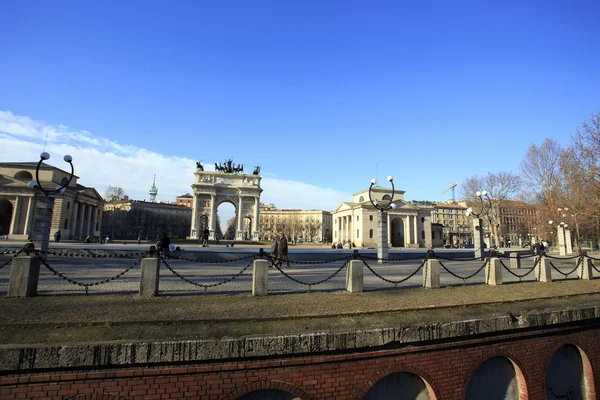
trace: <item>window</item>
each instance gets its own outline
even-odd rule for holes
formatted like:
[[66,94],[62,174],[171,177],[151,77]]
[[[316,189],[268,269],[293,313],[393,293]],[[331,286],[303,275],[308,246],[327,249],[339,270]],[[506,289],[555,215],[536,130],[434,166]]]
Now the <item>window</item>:
[[423,223],[425,222],[425,218],[423,216],[421,219],[422,224]]
[[357,231],[357,236],[355,237],[359,238],[360,236],[360,232],[358,228]]
[[424,241],[425,239],[425,232],[423,229],[421,232],[421,236]]
[[358,214],[356,220],[359,221],[359,217]]
[[64,222],[63,229],[68,229],[68,218],[66,218]]
[[373,221],[373,215],[370,215],[369,218],[370,221]]
[[373,236],[373,229],[370,229],[369,234],[369,238],[371,238],[372,240]]
[[70,202],[67,202],[66,207],[67,210],[71,209],[70,208]]
[[362,196],[359,197],[359,202],[364,202],[364,197]]

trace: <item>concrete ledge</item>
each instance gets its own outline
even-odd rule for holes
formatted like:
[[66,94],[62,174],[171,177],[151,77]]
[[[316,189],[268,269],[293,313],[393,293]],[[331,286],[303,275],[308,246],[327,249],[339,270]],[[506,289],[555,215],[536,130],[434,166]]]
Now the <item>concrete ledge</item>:
[[399,346],[437,340],[470,340],[474,335],[505,334],[511,331],[529,329],[548,329],[569,323],[585,323],[600,324],[600,305],[583,307],[513,313],[473,319],[459,319],[449,322],[438,322],[389,327],[343,331],[253,336],[248,337],[199,340],[132,342],[118,342],[55,346],[40,346],[6,345],[0,347],[0,370],[5,372],[14,371],[29,371],[59,368],[73,368],[121,366],[143,364],[177,363],[195,361],[208,361],[273,356],[286,356],[348,350],[359,351],[389,345]]

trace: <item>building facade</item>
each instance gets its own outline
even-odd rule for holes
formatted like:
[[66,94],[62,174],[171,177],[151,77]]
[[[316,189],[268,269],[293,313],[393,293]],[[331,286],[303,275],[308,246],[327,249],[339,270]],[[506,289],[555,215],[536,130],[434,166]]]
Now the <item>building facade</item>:
[[176,200],[176,204],[178,205],[182,205],[193,209],[194,205],[193,198],[195,197],[188,193],[185,194],[177,197]]
[[[378,219],[383,215],[387,218],[388,236],[388,244],[392,247],[402,247],[411,248],[439,246],[437,237],[441,236],[437,226],[432,226],[432,207],[418,206],[404,201],[404,191],[398,190],[394,192],[393,202],[395,207],[383,213],[373,206],[369,198],[369,189],[353,194],[353,201],[341,203],[332,213],[333,225],[333,235],[332,239],[334,243],[352,243],[359,247],[377,247],[377,227]],[[382,204],[388,204],[392,196],[392,190],[375,185],[372,189],[372,200]]]
[[332,218],[330,212],[323,210],[278,209],[275,205],[268,205],[260,204],[259,231],[259,240],[273,240],[279,232],[283,232],[287,235],[289,239],[299,242],[330,242],[332,230]]
[[[9,239],[22,240],[32,239],[34,214],[36,199],[44,194],[37,189],[31,189],[28,184],[36,174],[37,162],[6,162],[0,164],[0,173],[2,177],[0,181],[0,235],[7,235]],[[50,237],[60,230],[62,240],[72,240],[81,241],[87,238],[99,238],[101,229],[104,200],[94,188],[84,186],[78,183],[79,177],[74,176],[63,194],[53,195],[54,200],[51,224]],[[39,172],[39,178],[41,186],[50,190],[67,183],[71,173],[42,162]]]
[[191,226],[192,208],[183,205],[161,202],[152,202],[133,200],[127,198],[106,203],[104,207],[104,216],[102,233],[104,237],[123,239],[133,239],[154,240],[160,238],[165,234],[169,234],[173,238],[185,238],[188,234]]

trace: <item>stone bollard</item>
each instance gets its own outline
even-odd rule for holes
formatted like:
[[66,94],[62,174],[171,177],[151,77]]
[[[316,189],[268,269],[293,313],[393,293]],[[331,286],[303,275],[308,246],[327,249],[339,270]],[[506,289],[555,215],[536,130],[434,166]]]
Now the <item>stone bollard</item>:
[[268,293],[268,282],[269,262],[268,260],[258,259],[253,262],[253,269],[252,292],[252,296],[266,296]]
[[582,261],[583,265],[581,267],[578,272],[578,275],[579,279],[588,280],[592,280],[593,278],[592,264],[591,260],[587,257],[583,257]]
[[500,258],[492,257],[489,261],[485,269],[487,284],[492,286],[503,285],[502,267]]
[[510,268],[513,269],[520,269],[521,267],[521,262],[519,253],[513,253],[515,252],[511,253],[510,254]]
[[150,253],[150,257],[143,258],[141,262],[140,287],[139,294],[141,296],[157,296],[159,287],[159,275],[160,259],[155,251],[154,246],[151,246]]
[[31,297],[37,294],[37,289],[40,270],[40,259],[36,256],[30,256],[28,255],[15,257],[12,261],[12,265],[7,296],[10,297]]
[[536,278],[541,282],[552,282],[551,266],[550,266],[545,257],[541,257],[536,267],[535,274],[536,272]]
[[440,264],[439,260],[435,259],[427,259],[426,262],[425,268],[423,272],[423,287],[428,288],[440,288]]
[[361,260],[350,260],[346,273],[346,290],[351,293],[358,293],[363,292],[363,280],[364,262]]

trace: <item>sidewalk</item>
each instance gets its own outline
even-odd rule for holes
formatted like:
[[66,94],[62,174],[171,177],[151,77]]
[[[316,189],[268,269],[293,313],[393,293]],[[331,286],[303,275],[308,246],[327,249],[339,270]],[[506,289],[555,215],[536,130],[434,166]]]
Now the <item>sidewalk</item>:
[[150,298],[120,295],[41,296],[30,298],[0,298],[0,346],[18,345],[88,343],[104,341],[170,340],[201,339],[323,331],[364,329],[377,327],[411,325],[429,322],[440,322],[505,313],[512,314],[534,310],[597,305],[600,300],[600,281],[568,280],[549,283],[522,283],[499,286],[475,285],[463,287],[451,287],[432,290],[423,288],[383,290],[356,294],[337,292],[265,296],[197,294]]

